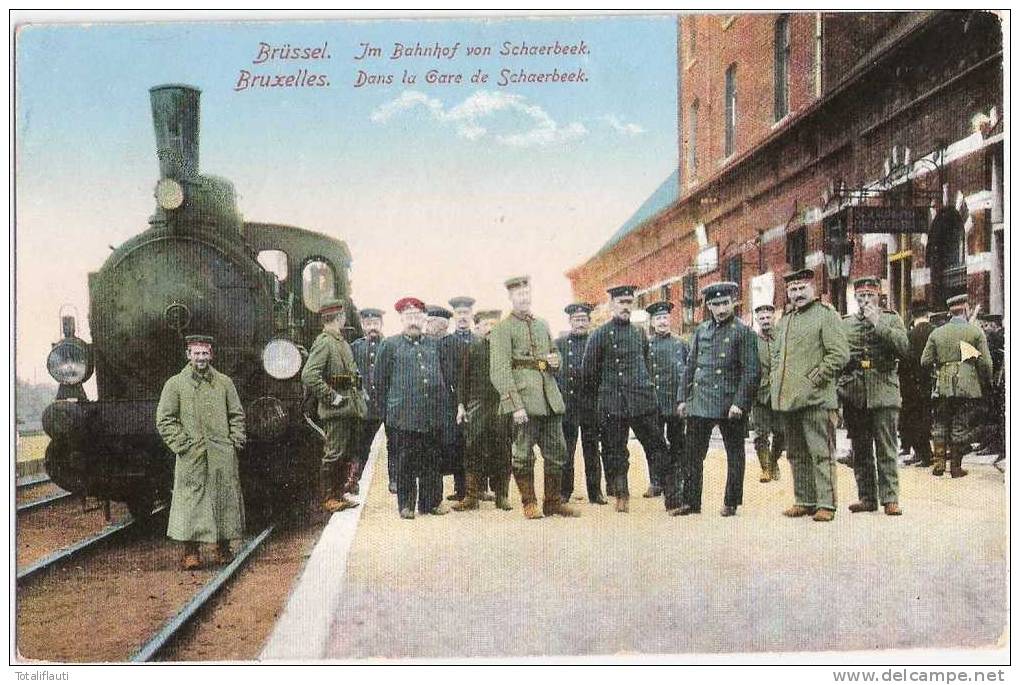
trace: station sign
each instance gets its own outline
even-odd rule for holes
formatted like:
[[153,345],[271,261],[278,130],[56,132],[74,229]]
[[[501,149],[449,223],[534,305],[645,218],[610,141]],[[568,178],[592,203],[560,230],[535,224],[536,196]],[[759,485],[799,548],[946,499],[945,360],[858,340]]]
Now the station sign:
[[894,234],[927,233],[929,228],[929,207],[854,206],[847,208],[848,224],[850,231],[854,233],[881,233]]

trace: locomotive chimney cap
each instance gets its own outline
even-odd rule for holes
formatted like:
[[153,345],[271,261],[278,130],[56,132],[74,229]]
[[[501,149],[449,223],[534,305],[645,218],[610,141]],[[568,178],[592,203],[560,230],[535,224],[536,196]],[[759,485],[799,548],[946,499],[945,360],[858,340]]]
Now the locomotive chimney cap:
[[154,92],[167,89],[185,89],[195,91],[199,93],[202,92],[200,88],[188,84],[176,83],[169,83],[167,84],[162,84],[149,88],[150,92]]

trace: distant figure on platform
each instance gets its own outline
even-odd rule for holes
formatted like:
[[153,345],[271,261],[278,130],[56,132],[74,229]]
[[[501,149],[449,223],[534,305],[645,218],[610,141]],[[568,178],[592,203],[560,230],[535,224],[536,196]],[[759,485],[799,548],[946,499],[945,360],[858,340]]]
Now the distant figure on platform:
[[978,451],[979,455],[997,455],[995,464],[1005,458],[1005,350],[1003,320],[1002,314],[979,314],[978,319],[979,325],[986,336],[993,365],[992,380],[989,395],[991,401],[986,404],[985,433]]
[[775,308],[771,303],[764,303],[754,309],[754,315],[759,327],[757,342],[760,371],[760,379],[751,412],[751,426],[754,432],[754,445],[761,470],[759,482],[779,481],[781,475],[778,460],[785,447],[785,442],[781,416],[771,408],[771,351],[776,342],[773,335]]
[[362,429],[362,422],[367,415],[367,404],[361,378],[350,346],[343,335],[343,327],[346,320],[344,303],[340,300],[324,300],[319,311],[323,330],[313,343],[301,374],[301,382],[318,401],[318,414],[325,432],[325,449],[320,472],[321,501],[324,510],[331,513],[358,506],[356,502],[348,496],[356,490],[360,465],[357,451]]
[[500,396],[491,382],[490,330],[502,316],[498,309],[475,313],[477,339],[471,343],[457,384],[458,402],[458,414],[465,440],[464,462],[466,486],[465,498],[451,507],[456,511],[478,510],[484,484],[487,480],[492,482],[496,508],[503,510],[511,510],[508,494],[511,467],[512,427],[510,415],[499,413]]
[[593,332],[586,347],[583,363],[584,383],[597,398],[597,416],[601,426],[601,438],[607,473],[613,480],[612,492],[616,499],[616,512],[629,512],[629,487],[628,483],[629,457],[628,442],[630,430],[634,431],[648,458],[653,478],[660,476],[668,460],[667,447],[658,422],[658,410],[655,388],[648,370],[650,347],[647,335],[630,321],[636,286],[620,285],[608,289],[613,315],[612,319]]
[[716,282],[704,288],[701,293],[712,316],[697,327],[691,341],[691,353],[678,391],[676,414],[688,420],[687,431],[688,450],[684,473],[683,495],[684,503],[676,515],[700,514],[702,497],[703,467],[713,427],[718,426],[722,436],[727,458],[727,474],[723,506],[719,514],[724,517],[734,516],[742,503],[743,483],[746,462],[744,440],[747,434],[747,423],[753,399],[759,387],[758,343],[754,332],[734,315],[738,285],[731,282]]
[[934,369],[936,376],[934,395],[935,412],[933,425],[934,461],[933,476],[943,476],[948,460],[952,478],[965,477],[968,472],[962,468],[962,456],[969,451],[982,410],[983,389],[990,386],[993,366],[985,335],[980,328],[968,322],[968,295],[961,294],[947,299],[951,319],[931,333],[921,357],[921,367]]
[[784,275],[787,297],[793,309],[779,320],[775,336],[777,343],[772,347],[771,388],[773,409],[782,413],[788,458],[793,472],[795,504],[782,513],[790,518],[812,515],[815,521],[828,522],[834,520],[836,507],[836,476],[833,458],[838,411],[836,380],[849,358],[849,348],[839,315],[831,306],[816,300],[814,284],[814,272],[809,268]]
[[561,490],[564,501],[569,501],[573,491],[574,481],[574,460],[577,441],[580,434],[585,475],[586,491],[589,502],[595,504],[608,504],[602,493],[602,468],[594,397],[583,381],[582,365],[585,348],[589,339],[590,315],[593,307],[586,303],[572,303],[564,309],[569,318],[570,332],[556,339],[555,343],[562,361],[557,378],[566,407],[562,425],[566,443],[567,456]]
[[426,305],[427,322],[425,332],[428,337],[435,339],[440,368],[441,388],[436,389],[439,395],[440,429],[442,448],[440,463],[440,474],[454,476],[454,493],[448,496],[448,500],[460,501],[464,495],[463,438],[457,418],[456,378],[460,365],[462,347],[467,347],[455,336],[448,333],[449,323],[453,315],[447,308],[436,305]]
[[838,382],[838,394],[842,403],[844,419],[853,450],[853,466],[859,500],[849,505],[851,513],[876,511],[880,503],[886,515],[900,515],[896,428],[901,400],[896,360],[909,356],[909,343],[904,325],[898,313],[878,308],[881,280],[873,275],[854,279],[854,295],[859,312],[844,316],[843,323],[850,351],[850,360],[843,370]]
[[931,431],[932,427],[932,385],[930,372],[920,366],[920,359],[928,339],[934,327],[930,320],[928,307],[922,303],[914,307],[912,324],[907,333],[909,348],[908,355],[900,361],[898,371],[900,382],[901,406],[899,422],[903,448],[913,451],[913,456],[903,461],[904,465],[913,465],[921,467],[932,467]]
[[173,491],[167,534],[169,538],[184,542],[184,552],[181,562],[183,570],[194,570],[201,566],[199,543],[216,543],[216,563],[226,564],[232,560],[230,541],[243,537],[245,526],[243,500],[239,476],[237,453],[245,444],[245,415],[232,379],[211,367],[214,340],[211,336],[191,335],[185,338],[188,363],[181,372],[167,380],[162,390],[156,413],[156,427],[165,444],[176,456]]
[[450,511],[442,502],[442,479],[439,463],[442,451],[440,406],[441,378],[436,340],[422,334],[425,323],[425,304],[416,298],[406,297],[397,301],[393,307],[401,316],[402,333],[386,338],[380,346],[374,371],[377,396],[377,411],[386,426],[390,450],[395,451],[397,464],[397,496],[399,515],[405,519],[415,519],[415,504],[420,514],[444,515]]
[[474,322],[474,313],[473,309],[476,302],[474,298],[467,296],[457,296],[450,299],[448,302],[452,310],[453,315],[454,329],[451,335],[466,345],[469,345],[477,340],[478,336],[473,333],[472,329]]
[[685,373],[689,354],[689,345],[671,331],[671,315],[674,305],[667,301],[659,301],[645,308],[650,317],[651,336],[649,342],[649,371],[655,391],[658,416],[657,421],[659,432],[664,435],[668,446],[667,456],[659,474],[652,473],[652,463],[648,463],[651,485],[643,497],[656,497],[664,493],[666,510],[677,510],[683,503],[679,500],[681,483],[676,480],[681,473],[685,446],[685,421],[677,416],[675,411],[680,382]]
[[[552,515],[575,517],[581,514],[562,500],[562,479],[566,456],[566,447],[561,423],[565,406],[554,376],[561,363],[546,322],[532,316],[530,278],[525,275],[508,279],[505,284],[512,306],[512,312],[494,327],[490,336],[490,380],[500,395],[500,413],[512,415],[513,428],[512,467],[522,498],[524,516],[530,520]],[[534,445],[539,445],[544,462],[544,499],[542,511],[538,510],[534,484]]]
[[[359,313],[365,336],[356,340],[351,344],[352,352],[368,397],[368,406],[366,415],[361,424],[355,454],[359,466],[358,481],[370,455],[372,443],[382,423],[376,408],[376,389],[372,378],[379,346],[382,341],[383,311],[375,308],[364,308]],[[396,464],[388,452],[387,465],[389,492],[396,493]],[[358,494],[357,484],[353,494]]]

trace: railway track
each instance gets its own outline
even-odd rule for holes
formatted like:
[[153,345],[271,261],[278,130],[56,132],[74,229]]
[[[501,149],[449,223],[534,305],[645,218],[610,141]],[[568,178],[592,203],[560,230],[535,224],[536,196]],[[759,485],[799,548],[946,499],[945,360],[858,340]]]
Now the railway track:
[[[18,570],[16,580],[19,584],[29,581],[57,565],[68,561],[126,534],[126,532],[137,527],[140,522],[134,518],[130,517],[122,521],[108,525],[98,533],[62,548],[40,559],[22,569]],[[153,516],[157,516],[167,508],[161,507],[153,511]]]
[[151,661],[158,656],[165,647],[173,642],[180,633],[242,568],[265,541],[273,531],[273,526],[269,526],[247,542],[237,553],[231,563],[226,566],[203,586],[181,610],[171,619],[161,626],[154,636],[150,639],[130,657],[130,662],[142,662]]
[[72,496],[72,493],[62,491],[54,494],[48,495],[42,497],[17,504],[16,511],[19,513],[36,509],[66,500]]
[[16,485],[17,490],[22,490],[33,486],[40,485],[51,482],[51,480],[48,474],[43,473],[31,476],[26,476],[17,480]]

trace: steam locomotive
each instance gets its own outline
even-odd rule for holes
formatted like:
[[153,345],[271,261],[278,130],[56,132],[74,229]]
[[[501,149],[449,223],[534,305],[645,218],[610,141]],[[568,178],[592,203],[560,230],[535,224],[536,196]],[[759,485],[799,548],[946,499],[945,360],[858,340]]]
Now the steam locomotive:
[[[362,329],[350,297],[350,254],[345,243],[298,227],[243,221],[231,182],[199,173],[199,89],[170,83],[149,89],[160,174],[155,190],[156,207],[148,228],[114,249],[100,269],[88,275],[91,344],[77,337],[75,316],[60,312],[62,339],[54,344],[47,359],[47,370],[59,384],[56,399],[45,409],[42,426],[51,439],[44,460],[51,479],[67,491],[126,503],[135,517],[150,515],[156,500],[166,500],[171,488],[174,458],[155,431],[155,410],[164,381],[186,365],[184,336],[198,332],[216,337],[213,366],[233,379],[245,408],[248,444],[240,456],[242,487],[248,502],[267,515],[300,503],[312,490],[322,442],[302,410],[303,391],[299,375],[308,347],[321,329],[319,302],[336,297],[347,301],[347,337],[360,338]],[[82,385],[95,373],[97,399],[89,399]]]

